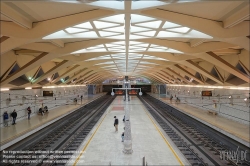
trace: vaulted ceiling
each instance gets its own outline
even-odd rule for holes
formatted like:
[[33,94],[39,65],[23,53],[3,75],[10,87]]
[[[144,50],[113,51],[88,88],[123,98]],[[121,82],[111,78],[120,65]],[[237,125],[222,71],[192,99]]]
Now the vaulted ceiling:
[[165,1],[91,1],[81,0],[59,1],[9,1],[1,1],[1,81],[1,87],[16,87],[73,84],[98,84],[107,79],[116,78],[126,75],[137,78],[146,78],[154,83],[202,85],[223,85],[248,86],[250,73],[249,66],[249,1],[208,1],[183,1],[179,0]]

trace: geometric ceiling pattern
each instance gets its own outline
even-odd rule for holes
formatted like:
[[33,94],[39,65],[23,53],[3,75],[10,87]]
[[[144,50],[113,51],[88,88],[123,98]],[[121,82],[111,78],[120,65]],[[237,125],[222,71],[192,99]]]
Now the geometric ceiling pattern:
[[[77,0],[67,1],[39,1],[35,2],[25,1],[1,1],[1,86],[8,87],[13,87],[12,82],[27,78],[29,82],[19,86],[38,86],[52,84],[58,85],[63,84],[101,83],[107,79],[124,76],[137,77],[143,77],[154,83],[179,84],[195,84],[248,86],[249,80],[249,1],[139,1],[97,1],[81,1]],[[38,74],[41,69],[44,74]],[[18,64],[19,68],[15,68]]]

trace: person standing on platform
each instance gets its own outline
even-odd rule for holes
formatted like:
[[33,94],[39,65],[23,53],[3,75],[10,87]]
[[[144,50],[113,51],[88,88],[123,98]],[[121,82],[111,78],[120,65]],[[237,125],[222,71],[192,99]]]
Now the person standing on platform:
[[119,122],[117,118],[115,117],[117,116],[114,116],[115,120],[114,121],[115,131],[118,132],[118,126]]
[[3,115],[4,125],[4,126],[8,126],[9,115],[8,114],[6,110]]
[[13,118],[13,122],[12,125],[16,124],[15,120],[16,121],[17,114],[15,110],[14,108],[14,110],[11,114],[12,118]]
[[81,103],[82,105],[83,96],[81,94]]
[[28,120],[30,120],[31,110],[31,108],[29,107],[27,108],[28,114]]

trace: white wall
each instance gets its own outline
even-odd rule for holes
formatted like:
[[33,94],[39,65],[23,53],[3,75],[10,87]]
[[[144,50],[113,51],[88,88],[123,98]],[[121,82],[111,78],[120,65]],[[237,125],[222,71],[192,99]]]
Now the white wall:
[[[1,109],[1,113],[0,124],[2,127],[3,123],[3,119],[2,115],[6,110],[9,114],[15,109],[17,113],[17,121],[28,118],[27,117],[27,107],[30,106],[32,111],[31,117],[32,116],[38,113],[39,108],[40,108],[42,103],[44,103],[44,106],[48,106],[49,110],[57,107],[60,106],[68,104],[73,104],[73,100],[76,96],[77,97],[79,102],[80,100],[80,96],[83,95],[83,99],[87,97],[87,87],[85,86],[79,86],[77,87],[70,87],[42,89],[15,90],[3,91],[2,91],[0,95],[1,103],[0,107]],[[43,97],[43,91],[53,91],[54,95],[53,97]],[[10,97],[12,101],[8,104],[9,103],[5,100]],[[27,100],[23,100],[23,96],[25,96]],[[39,95],[36,98],[35,95]],[[10,118],[9,116],[10,120],[13,120]]]
[[[167,94],[165,94],[169,97],[172,94],[174,98],[173,100],[176,100],[175,95],[180,99],[181,103],[184,103],[201,109],[207,112],[209,110],[215,111],[220,115],[227,118],[244,124],[248,124],[250,123],[249,118],[249,99],[248,102],[244,101],[245,98],[249,98],[249,91],[245,90],[222,89],[212,89],[196,87],[190,87],[168,86],[167,84]],[[212,92],[212,97],[201,97],[201,91],[203,90],[211,90]],[[232,96],[232,99],[229,99],[229,96]],[[216,108],[215,106],[215,102],[217,106]]]

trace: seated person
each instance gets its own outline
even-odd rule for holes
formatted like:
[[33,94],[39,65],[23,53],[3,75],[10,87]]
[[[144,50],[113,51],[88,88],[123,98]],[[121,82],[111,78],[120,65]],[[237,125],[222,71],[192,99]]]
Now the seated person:
[[46,105],[44,108],[44,111],[48,112],[48,107]]
[[74,103],[77,104],[77,98],[74,98]]
[[44,110],[41,108],[39,108],[39,114],[40,112],[43,116],[44,114]]

